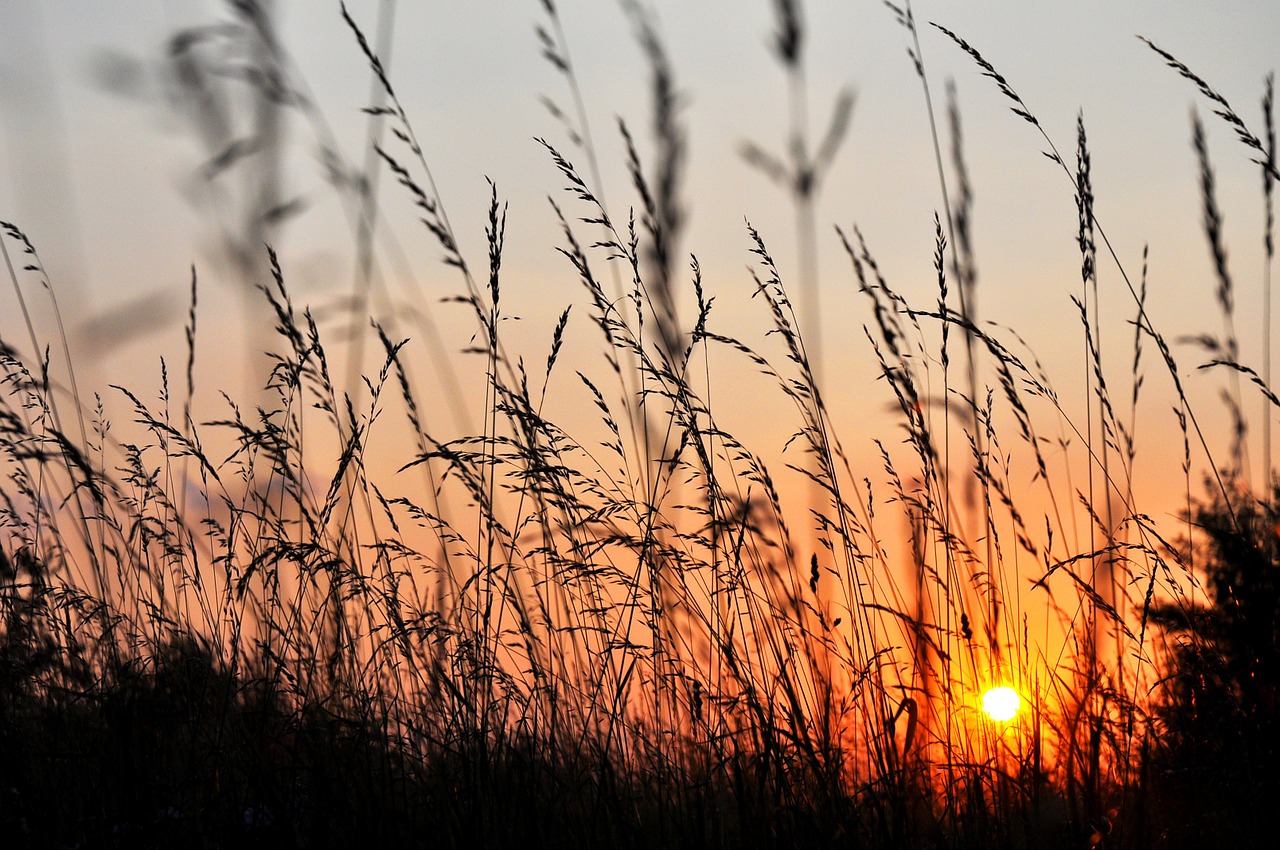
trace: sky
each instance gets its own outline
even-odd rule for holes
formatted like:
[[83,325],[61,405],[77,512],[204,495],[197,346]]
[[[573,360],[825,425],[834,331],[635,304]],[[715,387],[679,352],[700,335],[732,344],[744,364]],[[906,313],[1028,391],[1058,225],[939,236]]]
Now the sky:
[[[1088,127],[1098,219],[1134,279],[1149,247],[1150,318],[1170,338],[1220,330],[1211,260],[1204,240],[1190,114],[1197,107],[1205,121],[1236,286],[1243,361],[1261,363],[1262,204],[1259,169],[1202,96],[1135,36],[1145,35],[1207,79],[1259,135],[1264,77],[1277,65],[1280,4],[1261,2],[972,0],[913,3],[935,113],[944,126],[946,82],[956,86],[971,180],[980,318],[1011,327],[1031,345],[1070,405],[1083,396],[1080,326],[1069,297],[1080,290],[1074,193],[1066,174],[1042,155],[1046,143],[934,21],[969,41],[1008,80],[1070,163],[1078,114]],[[162,86],[165,45],[174,32],[233,18],[221,2],[0,0],[0,218],[20,225],[41,251],[88,383],[124,380],[155,386],[160,355],[179,360],[192,265],[202,278],[200,362],[215,380],[227,380],[228,362],[253,345],[241,331],[243,306],[218,245],[228,223],[215,221],[197,176],[210,157]],[[571,106],[564,80],[541,56],[534,26],[546,20],[540,0],[395,3],[394,34],[385,64],[415,129],[464,253],[483,269],[489,179],[509,206],[505,282],[514,338],[538,360],[560,309],[581,298],[575,275],[555,249],[562,241],[546,198],[574,207],[540,137],[581,165],[584,159],[539,98]],[[833,228],[859,228],[890,284],[915,304],[936,301],[932,216],[943,207],[924,97],[907,52],[909,36],[888,7],[871,0],[805,2],[805,65],[812,134],[820,136],[839,92],[851,90],[856,99],[847,135],[821,187],[817,213],[824,366],[835,416],[856,432],[867,412],[887,404],[862,334],[869,315]],[[794,215],[787,194],[739,155],[744,142],[781,153],[786,145],[788,83],[770,47],[774,5],[766,0],[653,0],[650,5],[672,61],[690,153],[680,196],[689,216],[679,253],[697,255],[722,331],[761,341],[768,320],[751,294],[749,223],[760,230],[786,277],[797,274]],[[601,162],[605,195],[616,212],[632,204],[617,118],[633,128],[643,157],[651,155],[646,62],[621,4],[602,0],[559,0],[558,7]],[[302,203],[274,239],[294,295],[342,330],[339,306],[354,287],[354,232],[318,162],[316,125],[290,120],[282,197]],[[364,157],[371,74],[336,3],[278,0],[279,31],[295,83],[306,90],[344,159],[357,166]],[[474,330],[463,309],[435,304],[462,287],[416,219],[408,196],[384,173],[381,182],[382,319],[428,304],[440,350],[465,348]],[[1113,262],[1100,263],[1104,343],[1120,378],[1131,361],[1133,302]],[[1167,392],[1153,391],[1152,479],[1169,481],[1172,432]],[[1208,409],[1222,385],[1192,368],[1204,357],[1181,345],[1184,376]],[[0,330],[6,339],[25,340],[9,285],[0,303]],[[375,39],[379,2],[350,0],[350,14]],[[750,398],[728,393],[722,402],[750,421]],[[31,298],[41,326],[53,320],[40,299]],[[1215,412],[1209,426],[1221,435],[1226,421]]]

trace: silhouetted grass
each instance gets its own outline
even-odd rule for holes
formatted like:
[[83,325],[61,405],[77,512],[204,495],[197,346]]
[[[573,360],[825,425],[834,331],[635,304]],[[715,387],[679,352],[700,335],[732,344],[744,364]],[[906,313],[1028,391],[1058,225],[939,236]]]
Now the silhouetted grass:
[[[982,322],[975,312],[976,263],[968,237],[971,193],[956,140],[957,207],[934,216],[936,298],[916,306],[896,291],[859,229],[840,230],[852,280],[866,302],[865,345],[896,405],[900,435],[843,434],[828,409],[814,351],[766,237],[748,225],[756,300],[771,326],[765,339],[745,339],[722,327],[697,260],[677,262],[683,139],[670,65],[654,22],[629,5],[653,73],[658,162],[645,164],[623,125],[636,212],[606,203],[579,87],[554,3],[544,2],[543,51],[570,86],[574,109],[553,107],[573,150],[542,142],[567,194],[550,205],[562,231],[559,249],[584,298],[561,313],[542,350],[515,352],[504,335],[506,205],[491,185],[483,262],[465,258],[406,110],[358,24],[342,10],[386,98],[375,110],[396,140],[375,150],[459,278],[483,369],[484,421],[469,434],[443,437],[428,424],[440,390],[413,377],[405,343],[375,324],[381,355],[355,388],[336,384],[325,337],[311,312],[294,306],[279,259],[268,249],[260,297],[276,335],[262,389],[245,405],[226,394],[213,422],[193,421],[198,281],[193,273],[183,398],[173,397],[166,367],[156,397],[122,386],[90,402],[29,322],[29,351],[0,347],[0,584],[0,829],[14,846],[1005,847],[1238,845],[1266,829],[1238,807],[1262,807],[1274,754],[1274,505],[1243,488],[1244,436],[1212,452],[1168,341],[1146,314],[1146,272],[1130,277],[1096,219],[1086,126],[1078,121],[1075,164],[1069,164],[1016,90],[974,46],[942,27],[1042,137],[1077,201],[1081,289],[1074,295],[1087,374],[1084,410],[1070,409],[1018,333]],[[1214,459],[1208,499],[1187,518],[1208,534],[1200,544],[1146,515],[1133,481],[1145,344],[1153,345],[1180,431],[1188,480],[1193,439]],[[815,238],[812,201],[850,115],[843,98],[817,151],[794,124],[789,163],[748,147],[750,160],[789,185],[802,240]],[[1230,277],[1199,123],[1205,231],[1215,260],[1224,337],[1205,343],[1232,375],[1231,408],[1242,421],[1244,383],[1275,399],[1263,374],[1238,361]],[[793,423],[785,446],[755,446],[735,437],[713,400],[726,391],[757,394],[761,406]],[[1100,245],[1133,293],[1133,339],[1104,349],[1096,278]],[[1270,199],[1275,133],[1255,136],[1208,84],[1161,50],[1258,156]],[[777,53],[800,102],[804,28],[798,3],[778,2]],[[9,269],[16,292],[55,291],[26,235],[5,223],[5,247],[30,259]],[[1010,723],[981,716],[980,693],[998,683],[1017,689],[1025,709]],[[564,362],[566,335],[587,322],[601,362]],[[933,113],[910,3],[895,7]],[[846,443],[873,440],[883,468],[856,470]],[[808,480],[808,502],[790,505],[775,469]],[[552,403],[551,385],[570,386],[591,423]],[[1115,357],[1130,368],[1126,388],[1107,381]],[[372,447],[400,473],[375,478]],[[1211,582],[1206,606],[1190,601],[1199,579]]]

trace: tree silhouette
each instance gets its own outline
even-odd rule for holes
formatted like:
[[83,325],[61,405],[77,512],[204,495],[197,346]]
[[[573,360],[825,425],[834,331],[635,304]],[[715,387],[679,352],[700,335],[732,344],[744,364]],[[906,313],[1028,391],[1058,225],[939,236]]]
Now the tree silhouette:
[[1153,757],[1152,789],[1160,804],[1158,814],[1167,820],[1171,845],[1252,846],[1275,831],[1274,802],[1280,787],[1276,758],[1280,753],[1280,728],[1274,723],[1280,676],[1280,549],[1276,493],[1269,502],[1261,501],[1243,487],[1228,487],[1229,499],[1220,494],[1194,508],[1191,517],[1201,535],[1187,550],[1204,576],[1207,605],[1165,604],[1152,609],[1152,620],[1163,632],[1169,649],[1155,713],[1157,736]]

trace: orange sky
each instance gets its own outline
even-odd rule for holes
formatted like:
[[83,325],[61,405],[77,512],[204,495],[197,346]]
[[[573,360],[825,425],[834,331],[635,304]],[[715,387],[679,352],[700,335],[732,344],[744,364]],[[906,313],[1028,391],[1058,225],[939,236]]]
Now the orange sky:
[[[979,316],[1015,328],[1043,362],[1070,415],[1083,426],[1081,337],[1070,295],[1080,290],[1075,203],[1066,176],[1040,154],[1045,143],[956,46],[924,22],[939,21],[975,45],[1022,96],[1065,156],[1073,155],[1076,112],[1083,109],[1092,148],[1097,213],[1129,273],[1137,278],[1143,244],[1150,245],[1150,316],[1168,337],[1220,331],[1210,259],[1200,229],[1199,191],[1187,112],[1194,103],[1206,119],[1238,295],[1243,360],[1260,365],[1261,198],[1258,168],[1194,90],[1133,35],[1146,35],[1208,78],[1259,134],[1263,76],[1275,65],[1280,6],[1237,0],[1208,6],[1191,2],[1050,2],[917,3],[925,65],[940,122],[947,79],[958,86],[973,189]],[[123,380],[144,390],[156,387],[160,354],[179,363],[190,265],[202,275],[200,377],[214,416],[213,386],[239,381],[239,306],[215,251],[219,230],[192,200],[204,153],[160,91],[155,73],[165,37],[180,27],[229,19],[220,3],[84,3],[19,0],[0,11],[3,131],[0,141],[0,217],[20,224],[38,245],[60,295],[87,385]],[[561,241],[546,195],[576,211],[537,136],[583,162],[537,97],[571,103],[563,81],[540,57],[532,26],[543,18],[537,1],[481,0],[465,4],[400,3],[389,69],[422,142],[463,251],[482,269],[488,176],[510,203],[504,296],[513,348],[541,364],[555,318],[566,303],[579,302],[566,355],[573,368],[600,369],[576,277],[555,248]],[[871,316],[830,225],[859,226],[890,283],[913,303],[933,303],[933,213],[942,205],[923,97],[906,52],[908,35],[879,3],[809,2],[807,60],[812,132],[818,136],[837,92],[849,86],[858,96],[848,136],[824,184],[817,213],[828,398],[847,448],[859,468],[880,469],[871,437],[899,439],[861,329]],[[750,295],[748,220],[761,231],[787,277],[797,268],[792,213],[786,195],[736,153],[746,139],[774,152],[786,146],[786,84],[768,48],[772,8],[766,1],[688,3],[654,2],[683,98],[690,153],[682,199],[690,218],[678,250],[699,256],[708,291],[717,298],[714,328],[766,348],[767,314]],[[615,212],[632,204],[615,117],[624,117],[649,153],[645,66],[625,17],[615,4],[566,0],[558,4],[599,150],[606,196]],[[308,204],[277,243],[296,299],[330,311],[353,285],[353,236],[316,163],[314,129],[290,125],[285,190]],[[370,74],[334,3],[280,3],[282,41],[350,163],[361,162]],[[384,231],[396,247],[379,255],[388,304],[428,306],[462,288],[430,237],[416,225],[408,197],[383,175]],[[1176,512],[1183,479],[1170,385],[1148,343],[1137,479],[1155,494],[1148,513]],[[1126,398],[1135,308],[1110,260],[1100,263],[1104,345],[1112,380]],[[731,426],[776,445],[787,437],[786,423],[760,422],[751,383],[727,355],[717,365],[729,377],[714,397]],[[1201,354],[1182,345],[1174,349],[1213,445],[1222,446],[1226,426],[1216,399],[1222,376],[1195,373]],[[473,328],[465,307],[432,307],[443,350],[467,346]],[[573,383],[556,388],[570,421],[585,402]],[[376,3],[352,0],[350,11],[374,37]],[[127,96],[101,85],[110,70],[132,70]],[[9,293],[0,324],[6,339],[22,339]],[[139,320],[125,339],[100,332],[106,318]],[[422,361],[433,351],[421,327],[409,327]],[[1027,480],[1033,470],[1023,454],[1013,474]],[[1249,396],[1255,423],[1262,407]]]

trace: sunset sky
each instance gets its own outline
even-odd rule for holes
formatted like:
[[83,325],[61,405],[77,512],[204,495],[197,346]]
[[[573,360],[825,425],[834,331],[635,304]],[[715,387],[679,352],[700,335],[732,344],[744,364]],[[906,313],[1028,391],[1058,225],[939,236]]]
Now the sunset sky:
[[[937,21],[979,49],[1022,97],[1068,160],[1074,160],[1076,114],[1082,110],[1090,138],[1098,219],[1135,281],[1144,244],[1150,245],[1150,315],[1168,336],[1220,331],[1210,259],[1201,231],[1199,188],[1189,117],[1193,104],[1205,118],[1236,285],[1244,360],[1259,362],[1262,207],[1258,167],[1195,90],[1134,36],[1146,35],[1212,83],[1260,136],[1263,78],[1277,65],[1280,5],[1262,2],[976,0],[915,3],[927,75],[945,138],[945,82],[958,87],[972,185],[980,317],[1012,327],[1032,345],[1065,397],[1079,399],[1082,340],[1069,295],[1080,289],[1074,198],[1066,175],[1040,153],[1046,144],[960,49],[926,22]],[[42,253],[63,303],[75,353],[100,384],[124,374],[154,386],[159,354],[179,358],[190,265],[201,270],[204,360],[222,372],[237,346],[238,301],[218,264],[217,229],[191,200],[204,153],[162,92],[157,74],[167,38],[179,28],[231,19],[223,3],[6,0],[0,6],[0,216],[23,227]],[[581,300],[579,284],[556,248],[561,242],[547,195],[579,216],[538,136],[585,168],[583,158],[539,101],[540,94],[570,108],[565,82],[540,56],[534,26],[545,18],[538,0],[398,3],[389,71],[420,139],[465,254],[483,269],[488,176],[509,205],[505,292],[532,361],[540,358],[562,305]],[[878,1],[805,3],[811,134],[820,137],[836,94],[847,86],[857,95],[850,129],[821,193],[818,215],[826,364],[841,380],[828,392],[839,415],[858,419],[876,379],[860,328],[869,316],[831,226],[859,226],[891,285],[916,304],[933,303],[933,214],[942,204],[923,95],[907,54],[908,34]],[[738,155],[743,141],[780,153],[786,144],[787,83],[770,47],[774,6],[765,0],[655,0],[652,4],[682,95],[689,150],[682,200],[690,218],[679,251],[698,255],[722,330],[758,341],[766,319],[750,295],[748,221],[760,230],[786,275],[795,269],[794,225],[788,196]],[[649,154],[647,68],[625,13],[612,1],[564,0],[558,4],[604,171],[604,193],[615,213],[634,203],[615,117],[623,117]],[[281,1],[281,41],[349,163],[362,160],[370,73],[335,3]],[[297,300],[324,308],[351,291],[353,237],[317,163],[314,130],[292,122],[285,192],[307,204],[276,243]],[[384,174],[383,225],[408,264],[381,266],[390,301],[430,304],[461,289],[432,239],[415,224],[409,198]],[[1121,376],[1128,365],[1134,306],[1110,260],[1100,263],[1105,333]],[[461,307],[435,312],[446,349],[465,347],[473,328]],[[1164,388],[1155,394],[1156,444],[1168,446],[1169,403]],[[5,340],[23,340],[11,292],[0,301]],[[378,3],[350,0],[349,11],[374,39]],[[1218,385],[1191,376],[1209,406]],[[1203,356],[1182,348],[1187,376]]]
[[[339,835],[437,837],[442,846],[1167,846],[1256,846],[1274,832],[1280,655],[1275,538],[1280,536],[1280,325],[1271,330],[1277,172],[1273,72],[1280,63],[1280,0],[799,0],[60,0],[0,0],[0,788],[0,820],[47,844],[337,843]],[[972,267],[953,246],[972,236]]]

